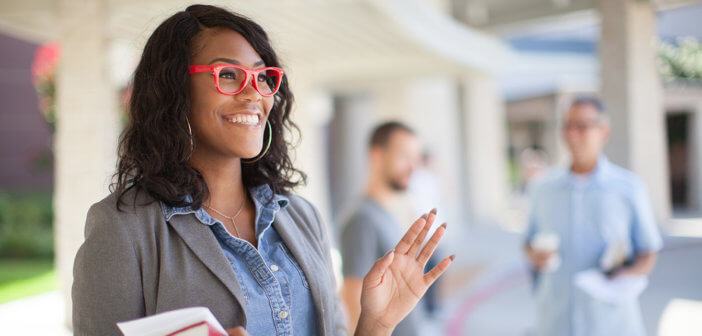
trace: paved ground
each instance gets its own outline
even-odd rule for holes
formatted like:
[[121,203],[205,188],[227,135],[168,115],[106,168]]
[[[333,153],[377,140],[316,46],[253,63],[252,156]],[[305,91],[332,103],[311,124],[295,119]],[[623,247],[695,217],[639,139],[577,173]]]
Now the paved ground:
[[52,292],[14,301],[0,305],[0,335],[29,335],[46,336],[67,336],[72,334],[64,324],[64,313],[63,300],[58,292]]
[[[463,249],[459,255],[464,260],[447,278],[445,292],[447,317],[442,319],[442,328],[434,333],[453,336],[464,335],[528,335],[536,314],[530,291],[530,282],[520,249],[521,243],[520,235],[492,229],[475,229],[465,233],[469,236],[462,245]],[[681,335],[702,335],[702,238],[669,237],[665,237],[665,248],[661,254],[656,268],[650,278],[650,285],[641,297],[642,311],[648,334],[664,336]],[[481,269],[467,281],[453,281],[452,278],[460,278],[462,273],[470,273],[472,269]]]
[[[452,233],[451,247],[445,247],[458,255],[456,261],[443,280],[443,307],[436,320],[424,326],[424,335],[479,335],[499,336],[527,335],[533,322],[535,315],[525,263],[521,253],[521,235],[494,229],[481,229],[461,230],[454,227]],[[643,315],[649,335],[671,336],[702,335],[702,238],[666,237],[665,249],[661,254],[658,265],[651,277],[649,287],[641,299]],[[64,324],[62,299],[57,291],[0,305],[0,335],[24,335],[65,336],[71,334]]]

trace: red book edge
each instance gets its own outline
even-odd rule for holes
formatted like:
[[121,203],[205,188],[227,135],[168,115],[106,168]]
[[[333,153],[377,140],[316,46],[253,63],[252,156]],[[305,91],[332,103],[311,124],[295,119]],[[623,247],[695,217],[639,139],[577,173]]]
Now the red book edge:
[[205,321],[201,321],[203,322],[196,323],[178,330],[165,336],[176,336],[180,333],[185,331],[199,326],[204,324],[207,325],[208,329],[208,336],[226,336],[228,335],[222,333],[218,330]]

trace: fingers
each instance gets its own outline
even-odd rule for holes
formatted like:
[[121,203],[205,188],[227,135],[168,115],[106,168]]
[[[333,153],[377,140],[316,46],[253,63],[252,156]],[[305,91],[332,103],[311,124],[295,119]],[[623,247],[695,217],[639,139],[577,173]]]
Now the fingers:
[[426,218],[426,222],[423,227],[418,236],[417,236],[407,252],[407,255],[414,257],[416,256],[426,237],[436,217],[437,209],[433,208],[429,213]]
[[429,286],[435,282],[448,268],[455,258],[455,255],[451,255],[451,256],[444,259],[430,271],[424,275],[424,280],[427,286]]
[[381,283],[384,275],[390,265],[394,259],[395,251],[394,249],[386,253],[386,255],[375,262],[373,266],[364,278],[364,287],[369,286],[374,287]]
[[438,244],[445,233],[446,232],[447,224],[445,223],[438,227],[432,236],[422,250],[417,258],[417,260],[422,266],[426,265],[426,264],[429,259],[433,254]]
[[424,215],[416,220],[398,243],[395,248],[395,253],[402,254],[406,254],[414,242],[416,238],[420,233],[426,223],[426,215]]
[[555,251],[547,251],[535,250],[530,247],[527,251],[527,256],[532,265],[536,270],[540,270],[544,268],[548,263],[548,262],[552,256],[558,253]]

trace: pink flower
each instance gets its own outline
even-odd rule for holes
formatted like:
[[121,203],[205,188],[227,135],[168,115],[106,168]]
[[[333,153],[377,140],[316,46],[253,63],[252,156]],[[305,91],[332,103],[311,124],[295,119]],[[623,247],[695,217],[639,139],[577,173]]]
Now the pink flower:
[[35,85],[39,82],[41,78],[48,78],[53,79],[55,69],[57,65],[60,55],[60,47],[58,43],[54,42],[50,42],[42,45],[35,51],[34,59],[31,68],[33,80]]

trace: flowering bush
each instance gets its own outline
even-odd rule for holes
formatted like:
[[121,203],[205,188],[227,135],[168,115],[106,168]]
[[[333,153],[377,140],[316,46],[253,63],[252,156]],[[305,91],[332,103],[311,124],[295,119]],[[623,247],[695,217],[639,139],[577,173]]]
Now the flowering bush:
[[55,72],[60,55],[60,48],[58,43],[51,42],[42,45],[36,50],[31,68],[33,83],[37,92],[39,104],[39,109],[42,114],[51,128],[52,132],[55,130],[56,122],[55,93]]
[[676,45],[671,44],[664,41],[660,41],[658,51],[659,69],[660,73],[664,80],[672,80],[683,79],[697,81],[702,80],[702,44],[695,38],[688,37],[678,39]]

